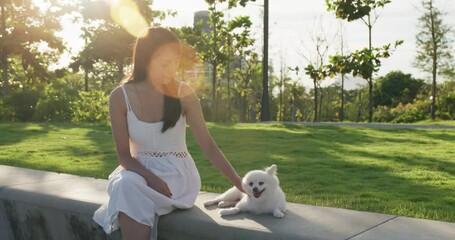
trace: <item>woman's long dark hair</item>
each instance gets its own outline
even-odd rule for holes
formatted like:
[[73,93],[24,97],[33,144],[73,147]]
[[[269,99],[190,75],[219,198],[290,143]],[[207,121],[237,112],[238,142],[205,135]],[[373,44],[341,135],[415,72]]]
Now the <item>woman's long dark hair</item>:
[[[159,49],[165,45],[170,44],[174,45],[177,49],[180,46],[178,37],[169,30],[164,28],[149,28],[146,33],[146,35],[142,37],[138,37],[134,48],[133,57],[133,70],[131,75],[125,78],[122,82],[126,84],[136,82],[145,81],[147,78],[148,67],[152,57]],[[163,126],[160,132],[164,132],[168,129],[174,127],[181,116],[181,104],[177,93],[179,87],[175,79],[174,79],[164,86]]]

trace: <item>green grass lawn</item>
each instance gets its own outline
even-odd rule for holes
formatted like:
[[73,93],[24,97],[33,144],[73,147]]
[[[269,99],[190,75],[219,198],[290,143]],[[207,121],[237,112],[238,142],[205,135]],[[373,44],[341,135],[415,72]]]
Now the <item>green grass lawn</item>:
[[[269,124],[209,124],[210,131],[220,147],[241,176],[251,169],[263,168],[274,163],[278,165],[278,173],[288,201],[300,203],[408,216],[412,217],[455,222],[455,130],[401,129],[381,129],[342,127],[309,127],[297,125]],[[102,178],[107,178],[108,174],[118,165],[109,126],[101,125],[62,124],[3,123],[0,126],[0,164],[16,166]],[[199,169],[203,183],[202,190],[221,192],[230,187],[229,182],[212,167],[203,155],[188,130],[188,147]]]

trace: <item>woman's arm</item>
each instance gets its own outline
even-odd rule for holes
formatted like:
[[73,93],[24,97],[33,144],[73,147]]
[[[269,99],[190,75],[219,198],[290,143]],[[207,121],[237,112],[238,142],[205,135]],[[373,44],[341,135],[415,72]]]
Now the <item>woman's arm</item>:
[[109,108],[112,132],[118,157],[119,164],[124,168],[130,171],[132,171],[142,176],[147,182],[148,186],[152,188],[166,196],[171,196],[169,189],[164,181],[147,169],[136,159],[131,156],[129,144],[129,137],[127,119],[126,115],[127,111],[127,107],[125,101],[122,90],[119,86],[111,92],[109,102]]
[[200,103],[193,89],[185,83],[182,87],[183,98],[181,102],[186,119],[197,142],[208,159],[215,167],[231,181],[233,185],[237,187],[239,190],[243,191],[241,181],[241,179],[231,165],[222,152],[216,144],[208,131],[202,111]]

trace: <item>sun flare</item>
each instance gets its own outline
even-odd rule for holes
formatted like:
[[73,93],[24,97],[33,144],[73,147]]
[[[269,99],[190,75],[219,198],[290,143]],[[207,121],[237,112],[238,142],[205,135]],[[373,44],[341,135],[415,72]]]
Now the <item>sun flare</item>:
[[128,32],[132,35],[136,37],[141,37],[145,33],[145,29],[147,29],[148,25],[146,21],[142,15],[141,15],[137,6],[132,0],[109,0],[111,7],[110,13],[112,18],[115,22],[121,26]]

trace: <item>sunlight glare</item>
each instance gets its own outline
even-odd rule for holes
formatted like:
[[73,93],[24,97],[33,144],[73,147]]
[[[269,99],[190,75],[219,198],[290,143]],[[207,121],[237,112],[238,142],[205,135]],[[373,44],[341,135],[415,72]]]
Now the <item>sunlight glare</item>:
[[145,29],[147,29],[148,25],[146,21],[140,13],[138,8],[136,4],[131,0],[112,0],[108,1],[111,5],[111,16],[115,22],[124,28],[127,32],[136,37],[141,37],[145,33],[146,33]]
[[[201,60],[196,53],[196,51],[191,46],[184,42],[181,42],[181,49],[182,51],[180,61],[179,68],[176,74],[177,79],[186,83],[192,88],[196,91],[199,89],[204,87],[205,83],[205,79],[206,73],[204,65]],[[190,92],[183,92],[181,97],[186,97],[187,94],[190,94]]]

